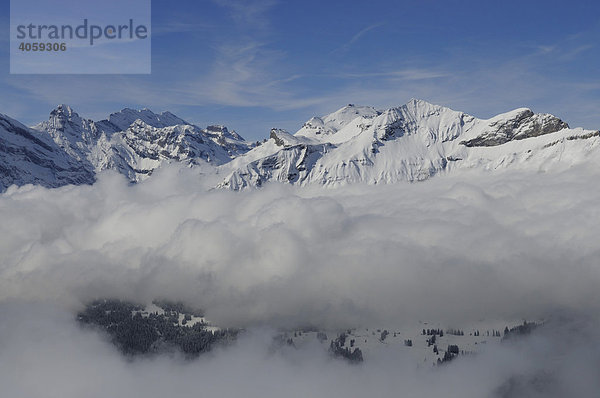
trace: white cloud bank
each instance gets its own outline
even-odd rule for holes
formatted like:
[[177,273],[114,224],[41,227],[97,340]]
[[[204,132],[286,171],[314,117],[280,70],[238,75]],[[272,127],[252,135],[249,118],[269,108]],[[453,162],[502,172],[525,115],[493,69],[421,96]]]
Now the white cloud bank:
[[192,172],[173,168],[164,170],[145,183],[130,187],[120,177],[105,174],[96,185],[49,190],[37,187],[12,190],[0,197],[0,301],[13,298],[54,301],[76,308],[92,298],[112,296],[146,302],[161,297],[180,300],[205,308],[210,319],[227,326],[311,324],[323,326],[358,326],[378,321],[394,326],[425,319],[468,321],[484,318],[513,319],[544,317],[558,309],[599,310],[600,252],[600,190],[595,169],[583,167],[550,174],[519,173],[436,178],[424,183],[387,186],[358,186],[334,190],[303,189],[278,186],[247,192],[205,191]]
[[[423,183],[386,186],[356,186],[332,190],[269,186],[257,192],[206,191],[192,171],[167,167],[142,184],[130,186],[119,176],[105,173],[96,185],[49,190],[37,187],[12,188],[0,197],[0,383],[8,388],[11,397],[144,396],[340,396],[396,396],[407,390],[407,396],[446,396],[479,397],[493,395],[510,376],[525,375],[513,383],[513,396],[592,396],[600,387],[596,375],[600,366],[600,352],[590,341],[598,339],[600,268],[600,189],[597,170],[589,165],[551,174],[513,173],[438,177]],[[319,349],[270,354],[264,333],[246,337],[250,342],[188,362],[166,357],[128,362],[100,337],[76,327],[72,312],[92,298],[113,297],[146,302],[158,297],[179,300],[205,309],[207,317],[222,326],[273,327],[311,324],[323,327],[358,327],[375,323],[389,327],[412,325],[422,319],[459,325],[482,319],[553,319],[565,313],[585,321],[549,331],[518,346],[469,358],[437,370],[417,370],[403,359],[385,354],[358,367],[332,361]],[[545,387],[536,391],[536,379]]]

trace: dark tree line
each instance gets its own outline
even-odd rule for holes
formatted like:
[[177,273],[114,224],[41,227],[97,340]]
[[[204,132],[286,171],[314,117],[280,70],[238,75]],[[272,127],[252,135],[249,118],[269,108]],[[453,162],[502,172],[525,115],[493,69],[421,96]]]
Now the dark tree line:
[[443,337],[444,335],[444,333],[442,329],[423,329],[422,331],[422,335],[426,335],[431,336],[438,335],[436,336]]
[[177,349],[189,356],[194,356],[211,349],[213,345],[235,339],[238,331],[232,330],[207,331],[205,324],[197,323],[192,326],[179,326],[179,315],[183,307],[171,307],[162,314],[152,313],[142,316],[141,312],[143,308],[134,304],[118,300],[98,300],[89,304],[77,317],[78,321],[84,324],[98,327],[109,334],[113,343],[124,353],[128,355],[143,354]]
[[457,336],[464,336],[464,331],[457,329],[448,329],[446,332],[447,334]]
[[446,363],[451,361],[456,358],[459,354],[459,347],[456,345],[448,345],[448,347],[444,354],[445,355],[441,358],[437,358],[439,359],[437,361],[438,365]]
[[[332,355],[343,358],[349,361],[354,363],[358,363],[363,361],[362,351],[358,348],[350,349],[352,348],[345,347],[347,337],[345,333],[341,333],[336,339],[331,341],[329,350]],[[351,340],[352,343],[355,340]]]
[[537,323],[524,321],[522,325],[519,325],[510,329],[507,326],[504,331],[504,335],[503,339],[508,339],[515,336],[521,336],[530,334],[538,325]]

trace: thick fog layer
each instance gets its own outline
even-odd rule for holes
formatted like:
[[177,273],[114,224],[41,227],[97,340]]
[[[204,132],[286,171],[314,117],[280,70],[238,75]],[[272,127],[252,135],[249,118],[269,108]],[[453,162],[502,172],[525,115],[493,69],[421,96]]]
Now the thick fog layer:
[[559,310],[576,309],[590,313],[600,309],[597,290],[600,283],[600,184],[596,184],[598,173],[590,167],[549,174],[473,174],[463,178],[439,177],[423,183],[386,186],[355,186],[344,189],[298,189],[275,185],[256,191],[234,192],[215,190],[207,192],[193,172],[172,168],[159,173],[147,182],[133,187],[116,175],[104,175],[96,185],[49,190],[37,187],[14,189],[0,197],[0,300],[25,299],[52,301],[74,310],[93,298],[114,297],[145,303],[157,298],[178,299],[205,310],[208,318],[222,326],[247,327],[253,325],[285,326],[306,325],[346,327],[377,323],[395,326],[427,319],[460,323],[483,319],[541,319]]
[[[591,396],[599,390],[600,355],[597,348],[600,274],[600,188],[595,167],[581,167],[551,174],[513,173],[438,177],[423,183],[386,186],[359,186],[337,189],[298,189],[273,184],[257,191],[233,192],[206,189],[192,170],[173,168],[161,170],[147,182],[131,187],[121,177],[106,173],[96,185],[49,190],[37,187],[12,188],[0,197],[0,381],[6,396],[50,397],[139,396],[151,397],[212,395],[217,396],[397,396],[404,390],[410,396]],[[322,348],[272,350],[270,328],[313,325],[330,328],[415,325],[419,320],[435,320],[452,327],[483,319],[514,320],[547,319],[549,325],[530,338],[432,369],[428,366],[419,367],[393,350],[379,352],[358,367],[331,359]],[[180,300],[205,310],[207,318],[219,325],[250,329],[235,346],[213,352],[193,361],[164,356],[126,361],[103,336],[77,326],[73,314],[90,299],[110,297],[146,303],[157,298]]]

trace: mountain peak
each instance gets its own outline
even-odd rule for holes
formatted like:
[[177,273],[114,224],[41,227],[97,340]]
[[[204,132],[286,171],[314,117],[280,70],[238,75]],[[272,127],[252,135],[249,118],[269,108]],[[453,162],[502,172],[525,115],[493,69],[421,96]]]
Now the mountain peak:
[[422,105],[439,106],[437,105],[425,100],[417,98],[411,98],[408,102],[407,104]]
[[444,110],[455,112],[451,109],[447,107],[429,102],[421,99],[416,99],[414,98],[409,101],[402,107],[413,111],[417,113],[422,113],[426,114],[432,112]]
[[169,111],[165,111],[161,113],[161,116],[165,118],[175,118],[183,121],[185,120],[181,119],[177,116]]
[[508,120],[519,120],[524,118],[533,116],[534,114],[532,110],[528,108],[523,107],[519,108],[494,116],[493,118],[489,119],[492,123],[497,121]]
[[372,118],[381,114],[374,107],[349,104],[334,112],[321,117],[314,117],[305,122],[302,128],[294,135],[320,140],[324,136],[334,134],[354,120],[361,117]]
[[60,104],[54,108],[50,113],[50,117],[57,116],[64,116],[64,117],[69,119],[75,117],[79,117],[79,115],[73,109],[73,108],[66,104]]
[[208,134],[215,135],[223,139],[229,139],[239,141],[245,140],[239,134],[234,131],[230,131],[226,126],[222,125],[208,125],[205,130]]
[[83,118],[68,105],[64,104],[60,104],[54,109],[50,113],[48,121],[42,123],[39,125],[48,127],[52,129],[59,130],[66,130],[67,125],[76,126],[72,129],[68,130],[77,130],[88,124]]
[[346,105],[334,112],[330,114],[323,117],[324,118],[330,117],[334,115],[347,114],[363,115],[365,113],[376,113],[377,111],[376,109],[370,106],[357,105],[351,103]]
[[160,128],[168,127],[183,124],[189,124],[184,120],[169,112],[164,112],[160,114],[157,114],[147,108],[141,110],[137,110],[130,108],[125,108],[118,112],[113,113],[109,116],[108,120],[112,125],[116,126],[118,131],[125,131],[133,123],[137,120],[141,120],[148,125],[153,127]]
[[428,104],[430,103],[426,101],[421,99],[416,98],[412,97],[407,103],[408,104],[413,104],[415,105],[423,103],[424,104]]
[[276,145],[282,147],[288,147],[303,144],[308,145],[316,143],[316,142],[306,137],[300,136],[296,136],[291,134],[287,131],[283,129],[276,128],[272,128],[270,132],[270,139],[273,139]]
[[229,131],[227,127],[223,125],[210,125],[205,129],[209,132],[214,133],[220,133],[225,134],[225,135],[229,133]]

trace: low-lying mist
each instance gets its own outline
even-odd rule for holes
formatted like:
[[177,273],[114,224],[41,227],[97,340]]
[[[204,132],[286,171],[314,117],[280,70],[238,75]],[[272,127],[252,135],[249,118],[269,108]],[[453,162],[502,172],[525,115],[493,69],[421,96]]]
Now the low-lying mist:
[[[140,396],[346,396],[591,396],[599,390],[600,355],[597,347],[600,274],[600,189],[597,168],[582,166],[565,171],[545,174],[517,172],[491,174],[477,173],[437,177],[423,183],[321,189],[273,185],[242,192],[207,190],[194,170],[166,167],[144,183],[132,186],[116,174],[103,174],[95,185],[54,189],[29,186],[9,189],[0,199],[0,385],[9,386],[7,396],[49,397]],[[356,367],[330,358],[321,348],[270,350],[271,329],[311,325],[328,329],[379,325],[391,327],[416,324],[419,320],[436,320],[450,327],[481,320],[547,319],[550,326],[526,339],[433,369],[384,352]],[[238,343],[188,362],[173,356],[127,361],[99,334],[77,327],[73,314],[95,298],[117,298],[146,304],[156,298],[179,301],[204,310],[206,317],[219,326],[249,329]]]
[[190,362],[176,355],[164,355],[147,358],[125,358],[103,336],[74,324],[71,313],[52,305],[13,303],[0,304],[0,379],[3,397],[79,398],[140,396],[149,398],[214,396],[271,398],[276,397],[445,397],[467,398],[550,397],[595,397],[600,388],[600,381],[597,376],[600,365],[600,351],[595,343],[599,336],[598,330],[583,322],[568,322],[548,325],[532,335],[497,346],[483,347],[479,354],[459,358],[446,365],[434,367],[424,363],[420,365],[390,349],[378,351],[363,363],[357,365],[334,359],[316,343],[298,350],[288,346],[273,351],[272,331],[265,329],[253,329],[244,334],[234,345],[214,350]]

